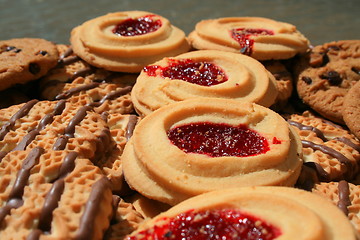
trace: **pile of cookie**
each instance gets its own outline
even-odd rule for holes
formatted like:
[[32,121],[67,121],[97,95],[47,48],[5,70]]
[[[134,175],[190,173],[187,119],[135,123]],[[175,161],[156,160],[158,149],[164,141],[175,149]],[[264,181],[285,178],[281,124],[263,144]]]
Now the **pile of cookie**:
[[70,45],[32,38],[0,40],[0,239],[285,239],[357,239],[360,234],[360,174],[360,126],[359,122],[360,76],[360,40],[344,40],[315,46],[291,24],[260,17],[232,17],[200,21],[188,36],[165,18],[153,13],[141,11],[127,11],[107,14],[90,20],[74,28],[70,35]]

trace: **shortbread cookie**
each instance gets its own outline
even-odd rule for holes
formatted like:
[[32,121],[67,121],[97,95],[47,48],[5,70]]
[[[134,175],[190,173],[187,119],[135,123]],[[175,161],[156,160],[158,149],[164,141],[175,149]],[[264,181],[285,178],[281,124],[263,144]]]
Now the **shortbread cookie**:
[[2,239],[102,239],[104,233],[110,224],[110,219],[113,213],[112,202],[112,195],[108,181],[99,168],[95,166],[87,159],[80,158],[75,151],[47,151],[39,146],[30,150],[20,151],[14,151],[5,156],[0,163],[0,182],[1,188],[0,199],[0,219],[1,225],[0,234]]
[[332,42],[317,46],[312,49],[307,54],[303,55],[295,65],[295,70],[297,91],[301,99],[313,109],[320,114],[329,119],[338,123],[344,123],[342,113],[344,97],[353,85],[360,80],[360,40],[341,40],[343,41]]
[[[130,94],[131,88],[136,79],[137,75],[116,73],[108,71],[91,66],[75,55],[70,47],[66,45],[57,45],[60,53],[60,59],[57,67],[49,71],[49,73],[40,80],[40,96],[44,99],[51,100],[68,99],[73,97],[78,98],[87,99],[86,104],[91,104],[95,106],[95,111],[99,113],[106,112],[111,113],[120,113],[124,114],[133,112],[133,107],[130,98]],[[72,100],[67,100],[69,101],[76,102]]]
[[320,183],[315,185],[311,191],[322,196],[332,201],[334,205],[338,206],[349,219],[356,229],[360,236],[360,219],[359,215],[360,209],[360,201],[359,197],[360,185],[355,185],[343,180],[339,182],[332,182],[324,183],[326,182]]
[[282,187],[268,187],[249,187],[225,189],[203,194],[187,200],[173,207],[167,211],[140,225],[138,230],[131,234],[127,239],[130,240],[157,239],[161,240],[170,239],[212,239],[297,239],[332,240],[339,239],[356,240],[356,233],[351,224],[343,213],[335,206],[327,200],[315,194],[294,188]]
[[131,94],[132,101],[137,112],[142,116],[144,116],[159,108],[168,104],[196,97],[211,97],[253,102],[268,107],[274,103],[278,93],[274,76],[266,70],[262,64],[254,59],[244,55],[213,50],[202,50],[187,53],[171,58],[165,58],[155,63],[145,67],[139,76]]
[[54,67],[57,63],[59,55],[55,44],[44,39],[32,38],[20,38],[14,39],[0,41],[0,90],[6,89],[16,84],[22,84],[37,79],[46,74],[48,70]]
[[135,128],[134,133],[124,150],[122,157],[123,169],[126,180],[130,186],[146,197],[172,205],[192,196],[218,189],[239,186],[272,185],[283,185],[292,186],[299,175],[302,163],[301,156],[301,145],[300,140],[281,116],[269,109],[253,103],[241,102],[233,100],[209,98],[199,98],[182,101],[165,106],[148,115],[140,121]]
[[175,56],[188,51],[190,47],[184,32],[170,23],[168,19],[152,13],[141,11],[127,11],[112,13],[92,19],[72,29],[70,41],[75,53],[92,65],[112,71],[125,72],[140,72],[144,66],[148,65],[165,57]]
[[257,17],[228,17],[223,18],[203,20],[196,24],[194,31],[190,33],[188,37],[191,44],[195,49],[210,49],[227,51],[245,54],[259,60],[288,59],[299,53],[303,53],[308,49],[309,41],[298,31],[294,25],[270,19]]
[[359,81],[353,86],[352,86],[344,98],[342,115],[345,122],[347,126],[355,136],[359,139],[360,139],[360,103],[359,105],[360,97],[360,81]]
[[345,179],[350,180],[354,178],[358,173],[359,169],[360,153],[360,142],[347,130],[342,127],[320,117],[315,116],[309,112],[306,112],[302,115],[294,114],[289,117],[288,121],[298,133],[301,139],[303,146],[304,162],[309,166],[314,167],[322,181],[341,180]]

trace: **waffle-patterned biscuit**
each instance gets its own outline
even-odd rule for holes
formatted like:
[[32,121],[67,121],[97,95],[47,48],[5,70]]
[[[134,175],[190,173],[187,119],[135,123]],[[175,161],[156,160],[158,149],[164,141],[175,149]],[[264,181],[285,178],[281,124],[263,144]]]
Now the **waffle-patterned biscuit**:
[[249,187],[225,189],[203,194],[189,199],[173,207],[167,211],[140,225],[138,229],[127,238],[129,240],[162,239],[191,239],[195,236],[199,239],[297,239],[332,240],[339,239],[356,240],[356,233],[351,224],[343,213],[335,206],[327,200],[315,194],[302,190],[286,187]]
[[85,22],[81,25],[74,28],[71,33],[70,42],[76,54],[92,65],[112,71],[127,72],[140,72],[143,67],[163,58],[177,55],[188,51],[190,47],[184,32],[171,24],[166,18],[149,12],[139,11],[127,11],[112,13],[98,17]]
[[300,98],[314,110],[326,118],[338,123],[344,124],[342,113],[344,97],[353,85],[360,80],[359,68],[360,64],[360,40],[341,40],[343,41],[331,42],[316,46],[307,53],[300,57],[298,61],[294,64],[295,68],[296,89]]
[[136,230],[138,227],[144,220],[143,216],[137,211],[131,203],[126,202],[122,199],[118,197],[114,197],[113,200],[115,203],[116,210],[112,220],[111,225],[104,239],[107,240],[123,240],[129,234]]
[[245,54],[259,60],[288,59],[299,53],[303,53],[308,49],[309,41],[298,31],[294,25],[266,18],[254,17],[227,17],[223,18],[203,20],[196,24],[194,31],[190,33],[188,37],[191,44],[195,49],[210,49],[226,51]]
[[253,102],[268,107],[274,103],[278,93],[274,76],[266,70],[262,64],[254,59],[244,55],[213,50],[202,50],[182,54],[172,58],[165,58],[157,62],[146,67],[140,74],[132,91],[131,96],[136,111],[142,116],[144,116],[159,108],[168,104],[197,97],[206,97],[230,99]]
[[47,151],[39,146],[30,150],[18,151],[13,151],[5,156],[0,163],[0,175],[1,195],[0,220],[1,224],[0,237],[6,239],[101,239],[105,231],[109,226],[109,222],[113,213],[112,204],[112,194],[108,181],[103,175],[100,169],[92,164],[88,159],[79,158],[77,153],[72,151]]
[[343,109],[342,113],[344,121],[353,134],[359,139],[360,139],[360,107],[359,103],[360,97],[360,81],[359,81],[353,86],[352,86],[344,98]]
[[59,54],[55,44],[44,39],[34,38],[20,38],[16,39],[12,39],[0,41],[0,90],[6,89],[16,84],[22,84],[37,79],[45,74],[57,64]]
[[124,150],[122,157],[125,178],[130,186],[146,197],[173,205],[187,198],[205,192],[228,187],[241,186],[268,185],[293,185],[298,177],[302,163],[301,156],[301,145],[300,140],[281,116],[269,109],[253,103],[225,99],[205,98],[199,98],[182,101],[165,106],[144,117],[135,128],[134,133]]
[[137,75],[115,73],[91,66],[85,62],[72,52],[72,48],[66,45],[57,45],[58,49],[61,54],[58,66],[50,71],[47,75],[42,78],[39,84],[40,91],[40,95],[43,99],[52,100],[67,99],[75,97],[75,101],[69,100],[76,104],[78,98],[86,99],[86,104],[91,104],[95,107],[95,111],[99,113],[105,112],[112,113],[129,113],[133,111],[133,107],[130,98],[130,94],[131,88],[135,81]]
[[298,133],[301,139],[303,146],[304,163],[315,168],[319,176],[322,181],[340,180],[344,179],[349,180],[353,179],[357,174],[359,170],[360,152],[360,142],[347,130],[342,127],[320,117],[315,116],[309,112],[306,112],[301,115],[295,113],[289,117],[288,121]]
[[360,236],[360,219],[359,215],[360,209],[360,201],[359,196],[360,186],[348,182],[344,180],[338,182],[324,182],[314,185],[312,192],[320,195],[331,201],[334,205],[338,206],[349,219],[356,229]]

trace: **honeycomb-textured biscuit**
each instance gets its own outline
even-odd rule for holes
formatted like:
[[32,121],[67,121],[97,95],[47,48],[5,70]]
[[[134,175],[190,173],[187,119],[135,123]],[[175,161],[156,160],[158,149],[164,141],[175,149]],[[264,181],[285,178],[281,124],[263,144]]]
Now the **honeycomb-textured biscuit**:
[[0,206],[1,237],[5,239],[74,239],[78,238],[87,239],[102,239],[104,232],[110,225],[110,219],[113,213],[112,204],[112,193],[108,181],[104,176],[99,168],[94,165],[87,159],[79,158],[77,153],[73,151],[59,151],[47,150],[37,147],[30,150],[18,151],[12,151],[3,158],[0,164],[1,208]]
[[324,197],[325,198],[330,200],[334,205],[338,206],[349,219],[354,226],[360,235],[360,219],[359,215],[360,209],[360,202],[359,195],[360,197],[359,189],[360,191],[360,186],[343,180],[339,182],[324,182],[315,184],[311,191]]
[[304,112],[302,115],[296,114],[291,115],[288,119],[288,121],[298,133],[301,139],[303,146],[304,161],[308,166],[312,166],[317,172],[321,181],[342,180],[351,180],[358,174],[360,157],[360,142],[348,130],[321,117],[317,117],[309,112]]
[[35,80],[44,75],[52,68],[56,65],[59,57],[59,54],[55,44],[44,39],[36,38],[18,38],[16,39],[12,39],[0,41],[0,90],[6,89],[16,84],[22,84],[30,81]]
[[360,80],[360,40],[343,40],[339,41],[331,42],[316,46],[300,57],[294,65],[294,71],[297,91],[300,98],[314,110],[324,117],[337,123],[344,124],[342,112],[343,108],[344,98],[351,87]]

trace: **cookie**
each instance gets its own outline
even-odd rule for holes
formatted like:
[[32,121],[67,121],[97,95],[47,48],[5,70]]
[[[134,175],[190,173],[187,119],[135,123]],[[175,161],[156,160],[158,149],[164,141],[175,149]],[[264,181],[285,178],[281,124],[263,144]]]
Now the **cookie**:
[[173,207],[167,211],[140,225],[138,229],[127,238],[131,240],[154,239],[190,239],[195,236],[199,239],[312,239],[320,240],[341,239],[357,240],[356,233],[345,215],[335,206],[327,200],[315,194],[294,188],[284,187],[266,187],[249,187],[225,189],[199,195],[189,199]]
[[40,147],[29,150],[12,151],[2,158],[0,165],[0,177],[1,192],[0,209],[1,237],[5,239],[37,239],[44,237],[55,239],[101,239],[105,230],[109,227],[109,222],[113,213],[112,204],[112,194],[107,180],[99,168],[95,166],[87,159],[80,158],[75,151],[60,151],[46,150]]
[[286,67],[282,62],[276,60],[272,60],[270,61],[263,61],[261,62],[268,71],[275,77],[276,81],[276,87],[278,91],[278,94],[274,104],[270,106],[272,110],[278,111],[282,110],[288,102],[289,98],[292,96],[293,90],[293,79],[292,74]]
[[19,38],[17,39],[13,39],[0,41],[0,60],[1,64],[0,69],[0,90],[3,90],[17,84],[22,84],[37,79],[45,74],[57,64],[59,55],[55,44],[44,39],[32,38]]
[[194,30],[190,33],[188,37],[191,44],[195,49],[209,49],[227,51],[244,54],[248,55],[258,60],[288,59],[300,53],[304,53],[308,49],[309,41],[298,31],[294,25],[266,18],[254,17],[228,17],[222,18],[203,20],[197,23]]
[[145,116],[159,108],[168,104],[197,97],[207,97],[229,99],[253,102],[268,107],[274,103],[278,93],[274,76],[266,70],[262,64],[253,58],[244,55],[227,52],[212,50],[200,50],[182,54],[172,58],[165,58],[153,64],[146,66],[138,77],[131,94],[131,98],[134,105],[135,109],[140,116]]
[[238,186],[273,185],[281,185],[292,186],[299,175],[302,163],[301,156],[301,145],[300,140],[281,116],[267,108],[253,103],[225,99],[205,98],[197,98],[170,104],[159,109],[148,115],[138,123],[130,140],[126,145],[121,159],[125,178],[130,187],[146,197],[152,199],[169,204],[174,205],[192,196],[213,190]]
[[76,104],[78,98],[85,99],[87,104],[93,105],[98,113],[106,112],[110,113],[120,113],[125,114],[133,112],[133,106],[130,99],[130,91],[136,79],[137,75],[116,73],[91,66],[74,54],[71,47],[64,45],[57,45],[60,55],[59,64],[41,79],[39,83],[40,98],[48,100],[55,100],[66,99]]
[[347,130],[340,126],[322,118],[314,115],[309,112],[306,112],[301,115],[297,114],[292,114],[288,119],[289,124],[298,132],[303,146],[304,164],[315,169],[321,181],[350,180],[357,176],[359,170],[360,150],[360,143],[357,138]]
[[343,105],[343,109],[342,113],[344,121],[353,134],[359,139],[360,139],[360,108],[359,104],[360,96],[360,81],[359,81],[351,87],[346,95],[345,94]]
[[360,186],[350,183],[343,180],[339,182],[330,182],[324,183],[326,182],[316,184],[313,188],[312,192],[321,196],[329,200],[341,210],[349,219],[359,234],[360,234],[360,220],[359,216],[360,206],[360,201],[359,196]]
[[295,74],[296,86],[299,97],[314,110],[326,118],[335,122],[342,124],[344,123],[342,112],[344,100],[345,96],[351,87],[357,83],[360,79],[359,68],[360,70],[360,40],[343,40],[341,41],[331,42],[320,45],[313,48],[306,54],[301,57],[295,64]]
[[75,53],[91,65],[112,71],[123,72],[140,72],[144,66],[148,65],[165,57],[171,57],[189,51],[190,47],[184,32],[170,23],[169,20],[163,17],[149,12],[139,11],[127,11],[112,13],[89,20],[72,30],[70,41]]

